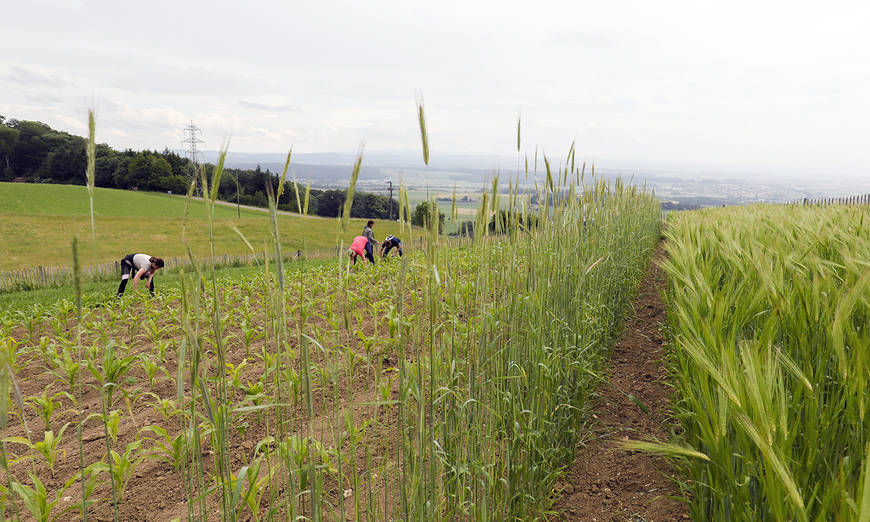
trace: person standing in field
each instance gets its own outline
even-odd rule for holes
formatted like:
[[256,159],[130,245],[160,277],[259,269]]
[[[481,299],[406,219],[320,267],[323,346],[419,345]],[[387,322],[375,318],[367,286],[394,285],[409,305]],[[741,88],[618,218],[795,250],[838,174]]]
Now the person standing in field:
[[388,235],[385,239],[381,246],[381,252],[382,258],[386,258],[389,253],[391,249],[396,248],[397,252],[400,257],[403,255],[402,248],[402,244],[401,240],[393,235]]
[[370,260],[372,264],[374,264],[373,249],[378,243],[375,239],[372,229],[372,225],[373,225],[375,221],[369,220],[363,230],[363,236],[367,238],[368,241],[365,248],[366,254],[366,258]]
[[125,256],[121,261],[121,270],[122,276],[120,285],[118,289],[118,298],[124,294],[127,282],[131,276],[135,272],[133,279],[133,285],[134,291],[138,291],[138,281],[143,277],[147,276],[147,286],[151,295],[154,296],[154,284],[153,280],[156,270],[164,267],[164,262],[162,258],[150,256],[146,254],[137,253]]
[[350,247],[347,252],[348,252],[354,265],[356,263],[357,257],[362,257],[374,264],[374,258],[367,251],[368,239],[364,236],[356,236],[354,239]]

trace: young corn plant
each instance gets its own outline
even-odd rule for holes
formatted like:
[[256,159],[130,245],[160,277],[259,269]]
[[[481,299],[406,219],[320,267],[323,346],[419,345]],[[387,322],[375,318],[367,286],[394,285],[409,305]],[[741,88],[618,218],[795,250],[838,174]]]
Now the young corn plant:
[[168,379],[172,378],[164,367],[149,354],[143,353],[137,356],[137,358],[140,365],[148,380],[149,388],[153,389],[158,373],[163,373]]
[[250,513],[251,519],[257,522],[261,520],[260,513],[261,505],[273,472],[272,468],[268,469],[265,475],[261,477],[262,460],[258,459],[252,463],[241,468],[233,477],[234,485],[231,500],[231,505],[234,510],[234,516],[239,516],[246,508]]
[[27,398],[25,401],[40,417],[43,421],[46,431],[52,431],[51,419],[55,412],[59,410],[63,407],[63,402],[57,397],[65,397],[75,404],[75,400],[69,392],[62,391],[49,395],[49,391],[47,387],[40,395]]
[[[113,420],[109,413],[114,404],[114,396],[121,381],[133,366],[135,359],[134,355],[120,356],[116,351],[114,341],[110,341],[103,349],[100,359],[88,359],[88,369],[96,381],[102,400],[102,413],[101,417],[104,427],[104,434],[106,449],[106,457],[105,462],[99,463],[105,466],[111,477],[112,501],[114,516],[118,517],[117,511],[119,502],[122,497],[118,490],[119,485],[127,483],[119,478],[124,476],[123,470],[115,470],[115,457],[117,453],[112,450],[110,439],[117,440],[117,425],[116,423],[114,436],[110,437],[110,429]],[[91,468],[98,471],[101,467]],[[118,419],[117,415],[113,418]]]
[[[7,437],[2,440],[5,443],[22,444],[32,451],[40,455],[44,458],[52,477],[54,476],[54,467],[58,457],[63,458],[67,452],[59,447],[63,436],[70,423],[66,423],[60,429],[57,434],[50,430],[44,432],[44,437],[42,441],[32,442],[28,438],[17,436]],[[19,461],[36,456],[26,456],[17,460]]]
[[21,499],[25,507],[34,520],[41,522],[48,522],[60,519],[70,509],[74,509],[74,507],[69,508],[60,513],[53,515],[55,509],[61,501],[65,491],[70,486],[66,485],[55,491],[53,498],[50,496],[44,484],[35,474],[31,473],[30,476],[33,486],[17,482],[11,482],[11,491],[15,492],[16,496]]
[[97,462],[87,467],[85,472],[92,473],[100,473],[105,472],[109,474],[113,486],[113,490],[117,495],[117,502],[123,502],[126,490],[129,480],[133,477],[135,470],[144,460],[147,456],[140,448],[143,440],[136,440],[126,445],[124,452],[120,454],[113,450],[110,453],[112,464],[102,461]]
[[81,359],[76,356],[75,352],[71,349],[64,349],[58,357],[56,366],[52,371],[58,382],[62,383],[72,397],[73,404],[78,405],[79,401],[75,396],[78,390],[79,378],[82,367]]

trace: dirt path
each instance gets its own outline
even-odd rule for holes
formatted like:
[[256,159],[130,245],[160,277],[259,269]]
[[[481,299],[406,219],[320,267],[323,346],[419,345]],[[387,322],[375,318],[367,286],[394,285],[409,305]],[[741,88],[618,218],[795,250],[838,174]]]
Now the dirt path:
[[[599,387],[592,423],[593,439],[577,450],[574,461],[556,490],[562,492],[555,504],[556,520],[599,521],[629,521],[634,522],[683,520],[689,518],[685,504],[672,498],[680,494],[672,479],[674,470],[664,458],[633,452],[626,452],[619,447],[619,440],[656,438],[665,441],[672,426],[668,424],[671,389],[663,382],[666,377],[664,339],[660,330],[665,320],[665,308],[658,292],[667,284],[664,272],[653,262],[641,283],[638,294],[633,302],[634,314],[628,318],[622,336],[613,349],[607,369],[608,380]],[[654,255],[656,261],[665,256],[661,244]]]

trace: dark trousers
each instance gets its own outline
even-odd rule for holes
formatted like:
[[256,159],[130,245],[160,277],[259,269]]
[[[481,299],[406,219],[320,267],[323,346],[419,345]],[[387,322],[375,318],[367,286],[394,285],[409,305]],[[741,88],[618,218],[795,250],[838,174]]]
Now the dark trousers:
[[[129,254],[122,259],[120,263],[121,265],[121,273],[122,279],[118,289],[117,296],[120,297],[124,294],[127,283],[130,277],[133,277],[137,271],[133,263],[133,258],[135,254]],[[154,295],[154,283],[152,278],[149,288],[149,291],[152,296]]]
[[367,259],[374,265],[375,262],[373,254],[373,247],[371,243],[372,242],[367,242],[365,248],[365,258]]

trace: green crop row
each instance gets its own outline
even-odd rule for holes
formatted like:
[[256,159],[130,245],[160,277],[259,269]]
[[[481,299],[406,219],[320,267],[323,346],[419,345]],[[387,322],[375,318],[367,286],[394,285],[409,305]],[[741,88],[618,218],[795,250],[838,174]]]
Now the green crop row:
[[671,278],[667,297],[669,326],[673,343],[671,367],[678,397],[676,406],[686,448],[659,448],[681,457],[694,520],[870,520],[870,341],[870,207],[838,207],[755,206],[673,214],[667,237],[668,260],[662,264]]

